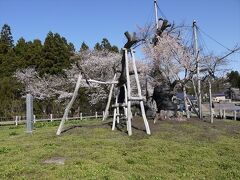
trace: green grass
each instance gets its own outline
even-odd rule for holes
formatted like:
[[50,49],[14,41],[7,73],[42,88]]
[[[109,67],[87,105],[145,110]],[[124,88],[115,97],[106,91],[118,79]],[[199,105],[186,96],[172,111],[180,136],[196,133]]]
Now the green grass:
[[[199,121],[185,122],[180,122],[160,121],[154,126],[158,127],[150,136],[134,131],[133,136],[129,137],[125,133],[118,131],[112,132],[110,126],[81,127],[70,130],[58,137],[55,135],[58,123],[37,123],[33,134],[25,134],[25,126],[6,126],[0,127],[0,179],[122,179],[120,180],[129,179],[240,179],[240,122],[232,121],[217,122],[212,125],[208,123]],[[47,164],[42,163],[47,159],[53,157],[65,157],[65,165]],[[90,124],[91,126],[100,122],[92,121],[76,121],[71,123],[83,125]]]

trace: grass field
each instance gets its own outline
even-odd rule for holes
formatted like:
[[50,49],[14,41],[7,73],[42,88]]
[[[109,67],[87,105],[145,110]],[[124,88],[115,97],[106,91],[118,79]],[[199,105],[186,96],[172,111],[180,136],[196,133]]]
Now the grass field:
[[[112,133],[111,128],[108,124],[102,125],[100,121],[94,120],[89,121],[77,121],[69,123],[68,126],[72,123],[83,126],[70,129],[58,137],[55,135],[58,123],[37,123],[34,131],[32,135],[26,134],[24,126],[4,126],[0,127],[0,179],[122,179],[120,180],[129,179],[240,179],[240,121],[217,121],[212,125],[206,122],[198,121],[194,120],[186,122],[158,121],[154,126],[150,121],[152,134],[150,137],[140,130],[134,129],[133,136],[129,137],[124,131],[117,130]],[[64,164],[49,164],[43,163],[50,158],[61,158],[65,159]]]

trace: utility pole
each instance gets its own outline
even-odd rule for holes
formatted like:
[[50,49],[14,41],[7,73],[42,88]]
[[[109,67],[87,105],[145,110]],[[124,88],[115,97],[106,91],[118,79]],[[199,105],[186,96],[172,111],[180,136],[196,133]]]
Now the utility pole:
[[196,58],[197,74],[197,87],[198,85],[197,89],[198,101],[199,114],[199,118],[202,119],[202,108],[201,103],[202,105],[201,98],[201,86],[200,77],[199,73],[200,75],[199,63],[198,52],[199,54],[198,44],[197,31],[197,27],[195,19],[193,22],[193,26],[194,42],[194,54]]
[[157,30],[159,27],[159,25],[158,20],[159,22],[158,17],[158,13],[157,4],[157,0],[154,0],[155,16],[156,26]]

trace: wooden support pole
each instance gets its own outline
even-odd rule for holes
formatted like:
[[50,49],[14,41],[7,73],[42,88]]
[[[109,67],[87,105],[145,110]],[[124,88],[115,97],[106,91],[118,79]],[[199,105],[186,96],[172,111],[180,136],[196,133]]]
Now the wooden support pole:
[[120,121],[120,116],[119,105],[116,109],[117,117],[117,122],[119,125]]
[[15,116],[15,124],[17,127],[18,123],[18,116]]
[[129,74],[128,54],[128,50],[126,49],[124,49],[125,55],[126,66],[126,70],[127,86],[127,98],[128,96],[127,101],[127,125],[128,135],[130,136],[132,135],[132,131],[131,122],[132,117],[131,114],[132,116],[131,109],[131,101],[128,99],[131,95],[131,86]]
[[[135,57],[135,52],[131,50],[132,58],[132,63],[135,76],[136,84],[137,84],[138,94],[139,98],[142,98],[141,89],[138,75],[136,66]],[[145,110],[143,102],[143,100],[141,100],[140,103],[141,111],[144,122],[145,127],[147,134],[151,135],[149,134],[151,134],[147,118],[146,117]]]
[[212,95],[211,84],[211,80],[208,81],[209,85],[209,102],[210,116],[210,122],[213,123],[213,110],[212,103],[213,105],[212,99]]
[[223,117],[223,110],[221,108],[219,111],[220,118],[222,119]]
[[226,119],[226,111],[227,110],[223,109],[223,119]]
[[[104,115],[103,120],[103,121],[106,120],[109,114],[109,109],[112,97],[113,90],[114,88],[114,84],[112,84],[110,90],[108,98],[108,101],[106,106]],[[114,74],[113,82],[114,80],[115,82],[116,76],[116,74]]]
[[238,111],[234,110],[234,118],[235,122],[237,119],[237,112]]
[[71,100],[67,106],[66,108],[60,124],[58,129],[56,135],[60,135],[64,126],[65,120],[67,119],[69,111],[71,108],[77,96],[79,88],[80,88],[80,84],[82,77],[81,72],[78,77],[78,78],[74,92]]
[[116,96],[115,100],[115,104],[116,106],[114,108],[113,119],[112,130],[115,130],[116,123],[117,115],[117,106],[118,102],[117,104],[118,96]]
[[201,88],[200,71],[199,63],[198,52],[199,52],[198,45],[197,27],[197,24],[195,20],[193,22],[193,26],[194,42],[194,54],[196,58],[197,74],[197,87],[198,103],[199,113],[199,117],[201,120],[203,116],[202,111],[202,105],[201,92]]
[[50,114],[50,119],[52,123],[53,120],[53,116],[54,115]]

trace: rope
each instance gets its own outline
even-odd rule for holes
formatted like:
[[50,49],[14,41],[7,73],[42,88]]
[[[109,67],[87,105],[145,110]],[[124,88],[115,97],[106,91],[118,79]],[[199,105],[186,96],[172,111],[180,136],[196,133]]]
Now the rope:
[[221,46],[229,51],[233,51],[232,50],[228,48],[224,45],[216,40],[205,32],[201,29],[198,27],[199,31],[200,31],[209,38]]

